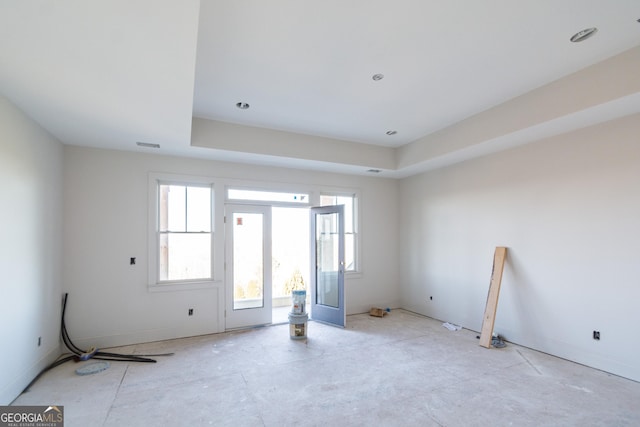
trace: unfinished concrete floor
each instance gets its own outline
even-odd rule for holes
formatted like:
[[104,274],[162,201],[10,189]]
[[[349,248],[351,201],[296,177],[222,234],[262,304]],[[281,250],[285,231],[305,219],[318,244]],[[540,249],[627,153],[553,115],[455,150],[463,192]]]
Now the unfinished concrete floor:
[[340,329],[313,322],[308,324],[308,341],[290,341],[288,324],[257,329],[123,347],[112,351],[138,354],[175,352],[175,356],[159,358],[157,364],[113,362],[106,371],[86,376],[75,375],[78,364],[70,362],[47,373],[26,393],[14,400],[13,405],[64,405],[66,427],[109,426],[345,426],[373,425],[394,426],[613,426],[640,426],[640,383],[635,382],[511,344],[505,348],[488,350],[479,346],[475,332],[464,330],[453,332],[444,328],[441,322],[396,309],[382,319],[363,315],[348,316],[348,328]]

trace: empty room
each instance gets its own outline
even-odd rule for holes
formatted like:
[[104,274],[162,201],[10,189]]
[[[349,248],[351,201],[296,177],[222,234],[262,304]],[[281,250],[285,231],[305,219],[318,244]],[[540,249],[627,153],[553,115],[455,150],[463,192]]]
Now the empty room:
[[2,214],[0,320],[0,427],[41,418],[59,426],[215,425],[219,426],[350,425],[446,426],[471,425],[640,425],[640,178],[640,6],[636,0],[586,1],[351,1],[261,0],[1,1],[0,6],[0,165]]

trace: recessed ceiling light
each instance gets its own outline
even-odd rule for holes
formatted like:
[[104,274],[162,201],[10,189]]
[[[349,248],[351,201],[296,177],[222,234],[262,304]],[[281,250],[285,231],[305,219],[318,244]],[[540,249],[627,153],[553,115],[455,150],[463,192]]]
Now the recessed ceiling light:
[[159,144],[140,142],[136,142],[136,145],[147,148],[160,148],[160,146]]
[[245,110],[249,108],[251,106],[247,103],[243,102],[238,102],[237,104],[236,102],[236,107],[240,109]]
[[585,40],[589,38],[594,35],[597,31],[597,28],[593,27],[592,28],[588,28],[578,32],[571,37],[570,40],[572,42],[580,42]]
[[378,169],[368,169],[367,172],[370,173],[374,173],[376,174],[382,172],[382,170]]
[[390,130],[385,133],[390,136],[398,134],[396,133],[398,132],[394,130]]
[[378,74],[374,74],[372,77],[373,80],[375,81],[379,81],[383,79],[384,77],[384,75],[379,73]]

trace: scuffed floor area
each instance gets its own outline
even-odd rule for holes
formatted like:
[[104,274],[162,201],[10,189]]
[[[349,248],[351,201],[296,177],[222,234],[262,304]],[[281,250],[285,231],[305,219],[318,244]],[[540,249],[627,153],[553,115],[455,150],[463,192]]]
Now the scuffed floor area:
[[294,426],[572,426],[640,426],[640,384],[509,343],[506,348],[489,350],[479,346],[476,333],[468,330],[450,331],[438,321],[401,310],[395,310],[381,319],[366,314],[349,316],[345,330],[309,321],[307,340],[290,340],[288,324],[241,331],[122,347],[109,351],[138,354],[176,352],[173,356],[157,358],[157,364],[110,362],[110,369],[92,375],[80,376],[74,372],[81,365],[70,362],[48,372],[14,401],[12,405],[64,405],[66,427],[81,426]]

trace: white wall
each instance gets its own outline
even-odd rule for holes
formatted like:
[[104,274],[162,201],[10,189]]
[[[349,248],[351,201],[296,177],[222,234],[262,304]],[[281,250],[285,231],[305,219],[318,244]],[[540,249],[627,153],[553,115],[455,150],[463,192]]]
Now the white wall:
[[[17,396],[39,371],[54,360],[60,353],[59,331],[61,304],[62,203],[62,183],[63,149],[61,144],[26,116],[4,97],[0,96],[0,202],[2,233],[0,241],[0,270],[2,274],[0,298],[0,352],[2,360],[0,364],[0,405],[7,405]],[[43,340],[38,347],[38,336]]]
[[[495,246],[508,246],[508,252],[494,331],[510,341],[636,380],[640,380],[640,342],[637,327],[640,322],[640,181],[640,115],[635,115],[402,180],[400,187],[402,305],[408,309],[479,331],[485,306]],[[601,341],[592,340],[592,330],[601,331]]]
[[[169,292],[149,292],[147,288],[147,190],[149,171],[252,181],[260,183],[282,183],[283,187],[337,187],[358,188],[361,193],[362,275],[346,280],[347,313],[367,312],[371,305],[397,307],[399,303],[397,258],[398,208],[398,181],[368,177],[361,177],[172,157],[158,155],[65,146],[65,208],[64,287],[69,293],[67,324],[71,337],[81,345],[109,346],[218,332],[224,330],[221,306],[225,284],[219,283],[219,288]],[[221,265],[222,251],[217,252],[215,264]],[[128,265],[130,257],[138,258],[135,266]],[[188,318],[187,309],[193,307],[195,315]]]

